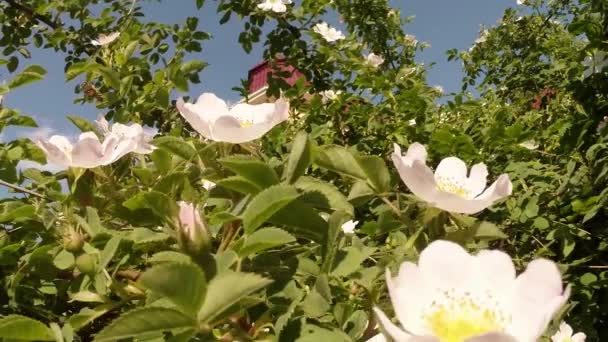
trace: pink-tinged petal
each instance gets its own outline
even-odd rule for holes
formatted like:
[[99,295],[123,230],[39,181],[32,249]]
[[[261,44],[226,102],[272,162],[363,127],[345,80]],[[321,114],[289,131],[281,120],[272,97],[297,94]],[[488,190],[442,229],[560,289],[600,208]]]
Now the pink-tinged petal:
[[480,274],[487,282],[488,288],[493,289],[498,293],[503,293],[512,287],[516,278],[516,271],[511,258],[509,255],[501,251],[495,250],[481,250],[475,257],[478,264]]
[[455,213],[468,214],[474,214],[479,212],[486,208],[492,204],[492,202],[487,200],[467,199],[463,197],[449,193],[445,192],[439,192],[435,199],[433,206],[442,210]]
[[49,140],[50,143],[54,145],[58,148],[66,153],[71,153],[73,147],[69,140],[65,137],[64,136],[54,135]]
[[106,137],[102,146],[104,158],[103,159],[102,165],[107,165],[113,163],[127,154],[131,152],[135,149],[137,144],[136,140],[129,138],[120,137],[115,134],[111,134]]
[[434,337],[426,336],[412,336],[406,341],[409,342],[441,342],[440,340]]
[[434,176],[437,183],[440,183],[446,181],[452,182],[460,186],[464,187],[467,179],[467,167],[464,161],[456,157],[449,157],[443,159],[439,164],[436,169]]
[[[415,142],[410,145],[406,154],[404,157],[404,160],[410,167],[414,161],[419,161],[424,164],[426,164],[427,152],[424,146],[419,143]],[[394,143],[395,153],[401,155],[400,147]]]
[[500,333],[490,333],[488,334],[484,334],[484,335],[466,339],[465,342],[525,342],[523,341],[519,341],[513,337],[509,335]]
[[402,180],[412,193],[424,201],[434,204],[438,194],[434,177],[432,170],[425,165],[422,160],[425,156],[419,148],[414,148],[410,147],[410,149],[405,157],[401,155],[399,147],[397,145],[395,151],[391,157],[393,162]]
[[544,332],[551,318],[555,313],[566,301],[569,295],[569,289],[563,290],[561,275],[555,263],[551,261],[543,259],[538,259],[531,262],[523,273],[518,276],[514,284],[511,301],[510,301],[512,316],[512,325],[508,331],[520,341],[536,341]]
[[409,262],[405,262],[401,264],[397,277],[392,277],[388,268],[386,271],[386,280],[387,286],[393,307],[397,317],[401,324],[408,332],[418,335],[423,335],[427,333],[426,328],[426,324],[423,319],[421,313],[430,302],[430,296],[432,289],[425,280],[424,276],[416,264]]
[[191,110],[198,114],[201,118],[208,121],[212,121],[218,118],[229,114],[229,108],[226,102],[218,97],[212,93],[203,93],[198,97],[196,102],[192,106]]
[[199,133],[204,137],[209,139],[211,138],[210,123],[207,119],[205,119],[200,115],[192,110],[193,104],[185,103],[182,98],[179,98],[176,103],[176,106],[179,112],[190,125]]
[[486,165],[483,163],[479,163],[474,165],[471,169],[468,179],[466,181],[465,186],[470,192],[471,196],[477,196],[483,192],[487,185],[487,179],[488,173]]
[[467,288],[471,279],[475,274],[475,258],[459,245],[453,242],[442,240],[437,240],[428,245],[421,253],[419,259],[418,266],[428,286],[432,289],[446,289],[453,288],[460,289]]
[[104,164],[104,153],[102,146],[97,136],[92,132],[88,132],[80,134],[78,141],[74,146],[72,152],[72,167],[93,168]]
[[492,205],[496,201],[510,195],[512,191],[512,186],[507,174],[503,174],[498,179],[498,180],[489,187],[480,195],[473,199],[467,199],[463,197],[444,192],[440,192],[437,197],[434,206],[443,210],[456,213],[469,214],[474,214],[479,212]]
[[70,155],[63,149],[58,147],[54,144],[49,141],[38,140],[36,144],[45,154],[48,162],[63,166],[67,166],[67,167],[71,166],[71,162]]
[[373,309],[378,319],[379,325],[384,334],[389,336],[396,342],[408,342],[411,336],[400,328],[391,322],[389,318],[378,308],[374,307]]
[[179,208],[179,214],[178,218],[180,223],[189,237],[193,236],[195,230],[202,224],[202,220],[200,214],[194,205],[190,203],[183,201],[178,202]]
[[512,191],[512,184],[509,178],[508,174],[503,174],[498,177],[498,179],[480,195],[475,198],[477,200],[489,201],[491,203],[511,195]]
[[279,99],[274,103],[266,103],[254,105],[243,103],[235,105],[230,111],[230,116],[235,117],[240,122],[246,122],[254,124],[270,122],[277,124],[288,119],[289,113],[289,103],[283,99]]
[[212,127],[212,140],[217,141],[230,142],[228,143],[238,144],[247,142],[258,139],[272,129],[276,125],[271,121],[265,122],[243,127],[239,121],[232,117],[226,116],[215,121]]

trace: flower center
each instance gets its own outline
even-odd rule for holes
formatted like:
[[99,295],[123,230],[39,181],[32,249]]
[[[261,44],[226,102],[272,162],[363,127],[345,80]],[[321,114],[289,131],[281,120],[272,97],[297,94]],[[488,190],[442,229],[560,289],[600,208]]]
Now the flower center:
[[441,177],[436,177],[436,186],[438,190],[456,195],[467,199],[471,197],[471,193],[465,186],[463,183],[453,178],[440,176]]
[[253,121],[252,120],[248,120],[240,119],[239,117],[239,122],[242,128],[243,127],[248,127],[253,125]]
[[437,337],[440,342],[462,342],[469,338],[494,332],[503,332],[509,321],[510,317],[500,310],[497,304],[489,294],[485,300],[476,300],[466,293],[460,296],[455,295],[451,292],[445,291],[440,299],[432,302],[431,307],[425,318],[433,336]]

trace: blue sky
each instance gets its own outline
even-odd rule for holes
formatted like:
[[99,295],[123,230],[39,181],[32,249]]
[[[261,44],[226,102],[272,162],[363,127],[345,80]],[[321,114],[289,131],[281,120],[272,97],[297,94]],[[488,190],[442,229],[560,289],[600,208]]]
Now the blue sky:
[[[477,37],[480,23],[489,26],[494,25],[507,7],[516,5],[514,0],[390,0],[393,6],[400,9],[403,16],[415,16],[414,21],[405,27],[406,32],[413,34],[421,41],[429,42],[432,47],[419,54],[418,61],[428,64],[432,62],[437,63],[428,75],[430,85],[442,85],[447,92],[456,91],[460,86],[461,75],[459,62],[447,62],[445,51],[452,48],[467,49]],[[233,19],[225,25],[219,25],[214,1],[207,1],[202,11],[196,11],[195,0],[165,0],[161,2],[153,1],[141,1],[148,20],[164,22],[170,24],[184,21],[186,17],[195,15],[199,17],[199,29],[212,33],[213,39],[204,43],[202,52],[192,55],[187,59],[201,59],[211,64],[201,74],[202,84],[193,86],[189,95],[196,96],[203,91],[213,92],[231,101],[238,101],[238,95],[230,89],[240,84],[240,79],[245,78],[250,67],[261,60],[262,50],[261,44],[255,47],[250,54],[246,54],[237,42],[243,23]],[[76,82],[65,83],[63,69],[63,56],[44,50],[32,50],[32,59],[23,64],[41,64],[49,71],[44,81],[15,90],[5,97],[5,106],[18,109],[23,113],[34,116],[41,127],[37,129],[8,129],[3,135],[1,139],[5,141],[15,136],[42,137],[52,134],[73,135],[78,133],[65,117],[69,115],[77,115],[92,119],[100,113],[91,105],[76,105],[72,103],[74,98],[73,90]],[[337,19],[329,24],[339,26]],[[3,70],[0,74],[4,78],[7,73]]]

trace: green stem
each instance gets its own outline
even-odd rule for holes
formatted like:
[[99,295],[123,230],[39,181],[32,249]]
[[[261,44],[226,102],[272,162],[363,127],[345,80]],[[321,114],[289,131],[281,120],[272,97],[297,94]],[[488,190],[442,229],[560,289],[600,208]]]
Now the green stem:
[[20,192],[44,199],[47,199],[47,197],[31,190],[26,189],[17,185],[0,180],[0,185],[7,187]]

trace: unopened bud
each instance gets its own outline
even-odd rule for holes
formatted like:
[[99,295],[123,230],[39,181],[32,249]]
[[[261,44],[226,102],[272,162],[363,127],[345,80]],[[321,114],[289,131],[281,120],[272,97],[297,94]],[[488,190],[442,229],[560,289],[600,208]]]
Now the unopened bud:
[[70,230],[63,238],[63,245],[64,249],[71,253],[76,254],[82,251],[84,244],[84,236],[79,232],[74,230]]
[[180,246],[186,253],[194,257],[198,257],[204,254],[208,254],[210,251],[210,239],[207,224],[201,216],[200,213],[194,205],[187,202],[181,201],[178,202],[179,208],[179,214],[178,218],[179,224],[177,235]]
[[78,270],[83,273],[87,275],[92,276],[96,274],[97,268],[97,261],[95,257],[89,254],[83,253],[76,257],[75,264]]

